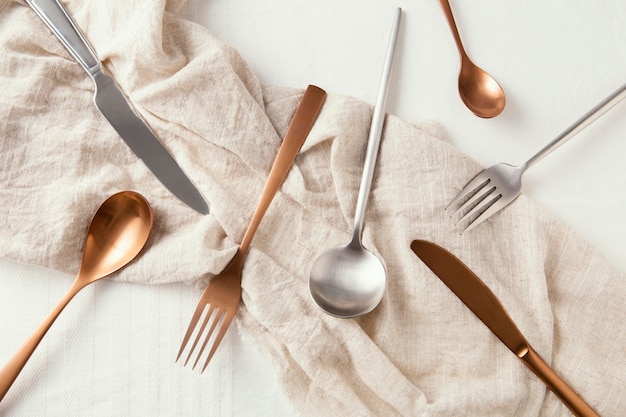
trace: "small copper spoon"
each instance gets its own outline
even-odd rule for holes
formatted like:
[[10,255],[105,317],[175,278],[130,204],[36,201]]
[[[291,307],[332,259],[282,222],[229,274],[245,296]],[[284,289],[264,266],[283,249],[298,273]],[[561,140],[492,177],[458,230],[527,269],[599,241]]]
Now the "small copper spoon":
[[504,92],[498,83],[487,73],[472,62],[468,56],[463,46],[448,0],[439,0],[439,3],[446,17],[459,52],[461,60],[461,67],[459,75],[458,84],[459,92],[462,100],[468,109],[478,116],[484,118],[491,118],[500,114],[504,109],[506,100]]
[[0,401],[1,401],[40,342],[60,313],[74,296],[82,289],[88,285],[118,270],[130,262],[140,251],[146,242],[152,227],[153,219],[152,209],[144,197],[135,192],[127,191],[115,194],[107,199],[100,207],[91,221],[84,246],[82,261],[78,275],[70,289],[67,293],[39,327],[26,342],[0,371]]

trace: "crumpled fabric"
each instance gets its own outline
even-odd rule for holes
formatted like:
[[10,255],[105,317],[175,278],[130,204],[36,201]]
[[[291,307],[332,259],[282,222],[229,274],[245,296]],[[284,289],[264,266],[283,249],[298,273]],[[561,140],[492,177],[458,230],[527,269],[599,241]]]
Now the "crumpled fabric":
[[[567,408],[452,294],[409,249],[412,239],[428,239],[448,249],[473,269],[496,294],[537,352],[603,416],[621,416],[626,408],[626,331],[621,324],[626,317],[626,277],[565,225],[523,196],[484,224],[461,236],[443,207],[481,167],[446,141],[444,128],[432,122],[409,123],[388,114],[363,230],[363,245],[384,260],[388,275],[387,293],[373,313],[357,319],[338,319],[324,314],[309,298],[307,281],[310,268],[321,251],[349,242],[372,111],[371,104],[331,93],[253,241],[243,269],[243,300],[237,319],[238,328],[267,354],[285,391],[302,416],[569,416]],[[203,217],[172,196],[133,153],[93,105],[94,83],[23,0],[0,3],[0,147],[0,256],[69,273],[77,272],[88,223],[100,204],[112,193],[130,188],[146,196],[155,211],[155,227],[141,256],[110,279],[153,284],[177,282],[202,286],[222,270],[234,254],[256,206],[271,165],[304,90],[262,85],[238,53],[204,28],[175,16],[183,1],[150,0],[93,2],[67,0],[63,2],[134,107],[209,201],[212,214]]]

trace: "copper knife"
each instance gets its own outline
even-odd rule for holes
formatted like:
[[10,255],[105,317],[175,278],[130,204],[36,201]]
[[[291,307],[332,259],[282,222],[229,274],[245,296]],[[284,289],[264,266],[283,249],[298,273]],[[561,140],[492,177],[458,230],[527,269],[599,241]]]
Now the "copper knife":
[[503,343],[532,371],[536,374],[557,397],[571,410],[574,415],[581,417],[600,417],[565,381],[564,382],[537,353],[530,345],[493,292],[485,285],[483,281],[455,256],[445,249],[431,242],[423,240],[414,240],[411,245],[412,250]]

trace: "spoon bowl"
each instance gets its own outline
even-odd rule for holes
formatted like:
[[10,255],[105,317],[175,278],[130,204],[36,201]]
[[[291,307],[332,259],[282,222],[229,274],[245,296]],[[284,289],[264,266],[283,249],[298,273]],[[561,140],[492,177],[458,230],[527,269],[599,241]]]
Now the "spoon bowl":
[[504,93],[502,89],[495,79],[482,69],[474,64],[471,60],[467,59],[462,61],[462,65],[458,81],[458,87],[460,96],[463,102],[470,111],[479,117],[490,118],[497,116],[503,111],[506,102]]
[[153,224],[153,214],[150,206],[144,197],[134,191],[126,191],[115,194],[107,199],[100,207],[92,219],[88,230],[83,252],[83,256],[79,272],[70,289],[44,321],[24,344],[5,365],[0,371],[0,402],[2,400],[36,348],[60,313],[77,293],[86,286],[116,271],[127,264],[138,255],[147,240]]
[[125,191],[116,194],[108,198],[100,207],[90,223],[83,251],[83,256],[77,280],[89,284],[107,276],[129,263],[140,251],[147,240],[153,224],[153,214],[150,206],[143,196],[135,192]]
[[356,242],[352,242],[347,245],[329,249],[318,257],[310,272],[310,291],[314,300],[325,312],[336,317],[349,318],[369,313],[378,305],[384,296],[386,284],[386,273],[383,263],[373,254]]

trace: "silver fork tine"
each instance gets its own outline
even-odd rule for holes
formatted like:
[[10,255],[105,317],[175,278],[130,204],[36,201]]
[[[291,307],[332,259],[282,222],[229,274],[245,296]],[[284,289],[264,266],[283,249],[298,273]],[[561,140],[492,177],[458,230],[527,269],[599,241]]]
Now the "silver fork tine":
[[178,362],[193,332],[206,305],[203,303],[199,303],[196,308],[188,326],[187,330],[182,342],[175,362]]
[[498,195],[488,203],[486,210],[481,213],[478,217],[468,224],[468,225],[462,232],[462,233],[466,232],[470,230],[489,218],[493,214],[501,209],[503,206],[501,202],[502,195]]
[[219,330],[214,341],[211,349],[203,367],[201,372],[204,372],[217,349],[220,344],[232,321],[235,315],[235,311],[225,311],[225,315]]
[[494,201],[501,197],[501,195],[494,185],[494,187],[487,188],[484,192],[480,192],[471,197],[462,207],[462,209],[467,209],[467,211],[461,214],[461,216],[456,223],[457,224],[465,220],[470,218],[477,213],[492,205]]
[[[477,175],[464,186],[454,198],[445,208],[447,210],[457,204],[468,196],[476,194],[481,189],[488,183],[489,179],[485,178],[480,175]],[[460,208],[460,207],[455,210],[452,214],[456,213]]]
[[210,305],[205,305],[205,310],[208,306],[208,311],[198,332],[186,359],[183,366],[186,366],[200,339],[212,315],[216,308]]

